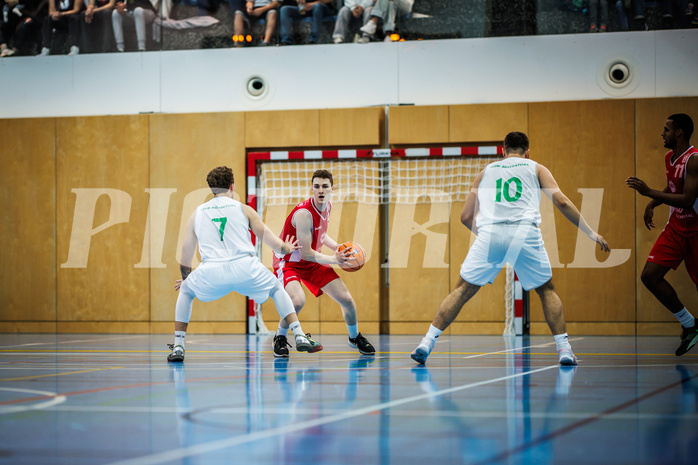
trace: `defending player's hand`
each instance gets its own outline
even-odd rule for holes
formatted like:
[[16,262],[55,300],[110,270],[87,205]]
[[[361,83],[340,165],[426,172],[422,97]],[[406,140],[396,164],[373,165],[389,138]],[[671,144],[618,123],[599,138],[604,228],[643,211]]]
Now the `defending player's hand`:
[[645,196],[649,193],[650,189],[644,181],[634,176],[632,176],[627,178],[625,182],[627,186],[634,189],[641,195]]
[[175,283],[174,290],[177,291],[179,290],[183,281],[183,279],[179,279],[175,281]]
[[594,233],[594,237],[591,237],[594,241],[600,245],[601,250],[605,252],[609,252],[610,248],[607,242],[602,236],[597,233]]
[[287,235],[283,243],[281,248],[281,252],[285,255],[293,252],[294,251],[303,248],[298,244],[298,240],[293,236]]
[[645,210],[644,213],[643,217],[644,223],[648,230],[650,230],[655,227],[655,225],[653,221],[654,207],[653,209],[651,205],[648,205]]

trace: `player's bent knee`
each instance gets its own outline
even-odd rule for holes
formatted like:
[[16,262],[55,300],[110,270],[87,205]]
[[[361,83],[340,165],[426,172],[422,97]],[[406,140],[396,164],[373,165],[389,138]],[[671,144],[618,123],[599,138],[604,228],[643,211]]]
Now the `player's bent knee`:
[[274,302],[278,312],[282,319],[290,314],[295,312],[293,303],[281,284],[279,282],[273,289],[270,293],[270,296]]

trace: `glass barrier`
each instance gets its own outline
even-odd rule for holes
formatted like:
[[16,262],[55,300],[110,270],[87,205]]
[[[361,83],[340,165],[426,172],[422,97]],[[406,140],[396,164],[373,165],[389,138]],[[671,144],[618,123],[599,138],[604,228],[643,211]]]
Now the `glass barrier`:
[[638,0],[321,0],[314,2],[303,0],[256,0],[248,2],[237,0],[2,0],[2,22],[0,29],[0,55],[7,56],[171,50],[340,43],[513,36],[683,28],[698,27],[698,14],[690,0],[662,0],[654,2]]

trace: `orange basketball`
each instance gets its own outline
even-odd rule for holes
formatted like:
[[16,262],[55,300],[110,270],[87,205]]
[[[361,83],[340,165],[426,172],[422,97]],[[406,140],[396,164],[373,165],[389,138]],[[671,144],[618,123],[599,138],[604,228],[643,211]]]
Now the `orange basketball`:
[[349,241],[340,245],[338,248],[339,251],[343,251],[346,249],[351,249],[353,255],[351,259],[347,262],[339,265],[342,269],[346,271],[351,272],[357,271],[363,267],[366,261],[366,256],[365,252],[363,248],[360,244]]

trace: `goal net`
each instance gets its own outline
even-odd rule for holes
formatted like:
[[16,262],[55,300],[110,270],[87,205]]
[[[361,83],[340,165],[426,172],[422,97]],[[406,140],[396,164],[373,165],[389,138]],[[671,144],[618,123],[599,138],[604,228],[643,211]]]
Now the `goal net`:
[[[314,171],[322,168],[332,172],[336,189],[333,202],[352,201],[369,205],[388,205],[464,202],[477,174],[488,164],[496,160],[501,149],[495,146],[482,147],[452,147],[440,149],[366,150],[282,152],[251,153],[248,157],[248,201],[264,220],[266,212],[272,208],[293,206],[310,196],[310,180]],[[516,335],[515,311],[514,272],[507,267],[506,274],[506,291],[502,304],[506,314],[504,334]],[[261,309],[260,305],[250,305],[250,333],[265,333],[266,329],[260,315]]]

